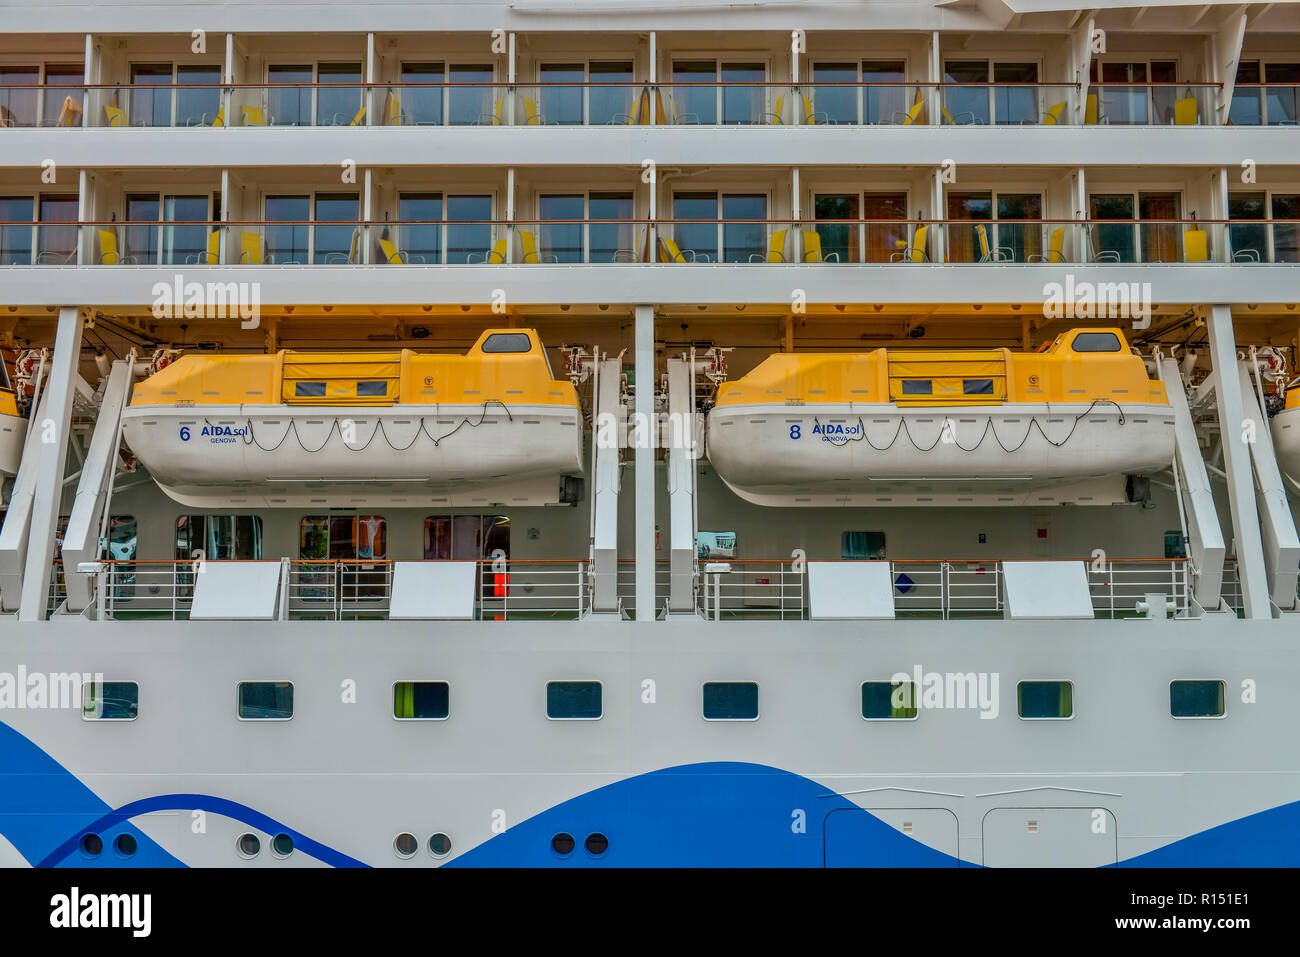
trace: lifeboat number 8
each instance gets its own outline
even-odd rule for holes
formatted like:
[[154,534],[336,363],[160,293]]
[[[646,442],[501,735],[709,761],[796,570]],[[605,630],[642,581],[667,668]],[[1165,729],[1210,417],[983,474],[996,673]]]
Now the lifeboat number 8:
[[789,434],[790,439],[797,440],[801,437],[801,429],[799,424],[790,425]]

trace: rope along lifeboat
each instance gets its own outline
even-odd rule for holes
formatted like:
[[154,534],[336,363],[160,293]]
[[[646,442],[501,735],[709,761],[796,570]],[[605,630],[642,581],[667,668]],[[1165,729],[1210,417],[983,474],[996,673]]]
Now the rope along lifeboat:
[[1131,352],[1118,329],[1077,329],[1059,336],[1044,352],[1018,354],[1009,350],[879,350],[855,354],[782,354],[769,357],[747,375],[721,386],[707,425],[707,456],[723,481],[744,500],[769,506],[1109,504],[1146,497],[1142,475],[1169,467],[1174,457],[1174,421],[1162,382],[1150,380],[1142,359]]
[[230,357],[183,356],[137,386],[123,418],[124,439],[161,488],[174,500],[191,507],[212,507],[242,504],[258,507],[389,505],[538,505],[576,502],[580,497],[582,412],[574,385],[554,379],[536,331],[512,329],[486,331],[467,355],[420,354],[410,350],[380,353],[281,353]]

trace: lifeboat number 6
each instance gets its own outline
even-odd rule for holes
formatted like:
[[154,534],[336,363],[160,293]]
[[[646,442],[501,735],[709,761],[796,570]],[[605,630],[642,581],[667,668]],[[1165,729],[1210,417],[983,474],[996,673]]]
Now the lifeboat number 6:
[[189,426],[182,426],[179,431],[179,436],[182,442],[187,442],[190,440],[191,435]]

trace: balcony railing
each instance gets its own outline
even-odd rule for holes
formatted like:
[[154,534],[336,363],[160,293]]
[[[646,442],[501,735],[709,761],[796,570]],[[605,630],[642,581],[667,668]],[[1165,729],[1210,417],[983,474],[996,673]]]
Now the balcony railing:
[[720,219],[658,219],[438,220],[369,222],[284,220],[56,223],[0,222],[0,265],[100,265],[110,267],[253,265],[268,266],[600,265],[604,264],[733,265],[827,264],[832,265],[932,264],[1042,265],[1079,264],[1294,264],[1300,261],[1300,219],[1207,220],[1189,219],[1024,219],[846,219],[822,220]]
[[[1053,82],[803,81],[752,81],[718,82],[595,80],[568,82],[436,82],[216,83],[205,77],[205,82],[146,84],[21,85],[0,87],[0,127],[111,128],[466,126],[841,126],[1214,125],[1219,122],[1217,105],[1222,85],[1209,82],[1095,83],[1084,96],[1078,84]],[[1296,125],[1300,116],[1300,85],[1239,83],[1235,88],[1229,122],[1235,125]]]

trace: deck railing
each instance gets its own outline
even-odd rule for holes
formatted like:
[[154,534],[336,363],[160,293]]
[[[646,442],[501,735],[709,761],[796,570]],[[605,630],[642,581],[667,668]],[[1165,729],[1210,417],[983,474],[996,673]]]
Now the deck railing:
[[100,266],[114,269],[215,266],[292,267],[407,267],[461,265],[587,266],[640,264],[673,267],[720,265],[766,268],[783,265],[877,266],[884,265],[1115,265],[1300,264],[1300,219],[1096,218],[1033,218],[904,219],[634,218],[362,221],[348,220],[116,221],[58,222],[0,221],[0,266]]
[[[476,579],[474,617],[480,620],[577,620],[591,611],[590,568],[585,560],[481,561]],[[810,616],[806,566],[787,560],[726,560],[699,563],[694,579],[694,610],[707,620],[804,619]],[[988,560],[898,560],[890,563],[895,617],[937,619],[1000,618],[1004,613],[1002,563]],[[388,618],[393,582],[392,561],[290,560],[285,592],[288,620],[380,620]],[[99,563],[97,604],[107,618],[187,620],[201,564],[191,561],[107,561]],[[1114,560],[1102,563],[1088,562],[1088,579],[1094,614],[1100,618],[1135,617],[1138,604],[1154,593],[1164,595],[1180,617],[1190,614],[1188,569],[1185,560]],[[617,593],[622,617],[635,616],[635,565],[623,559],[617,571]],[[655,572],[656,616],[667,609],[670,578],[669,563],[657,560]],[[60,605],[66,593],[57,575],[51,587],[50,612]],[[1234,578],[1225,573],[1225,598],[1229,596]]]
[[[219,72],[193,75],[183,83],[27,84],[0,86],[0,128],[191,128],[527,126],[952,126],[1217,125],[1219,121],[1220,82],[1092,82],[1085,95],[1079,84],[1058,82],[989,82],[849,79],[851,72],[813,67],[811,79],[798,83],[750,76],[719,81],[716,75],[680,73],[657,83],[628,79],[564,79],[511,83],[491,79],[490,69],[473,79],[363,83],[359,73],[333,82],[222,83]],[[1227,121],[1234,125],[1295,125],[1300,117],[1300,84],[1237,83]]]

